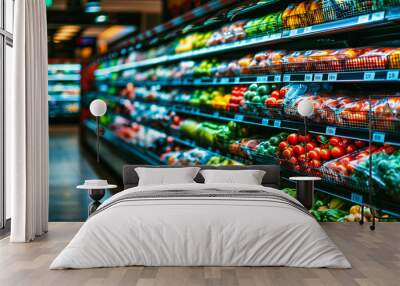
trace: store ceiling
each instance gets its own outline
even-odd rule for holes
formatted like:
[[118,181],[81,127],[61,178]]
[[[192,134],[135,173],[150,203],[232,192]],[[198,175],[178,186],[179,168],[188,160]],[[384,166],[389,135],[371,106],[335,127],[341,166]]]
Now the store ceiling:
[[[81,46],[97,46],[92,43],[97,41],[101,38],[104,50],[104,40],[108,44],[130,33],[139,32],[148,28],[149,23],[159,22],[162,6],[162,0],[53,0],[49,2],[47,13],[49,44],[49,51],[50,57],[76,57],[76,50]],[[87,2],[98,2],[99,6],[101,10],[94,13],[87,12]]]

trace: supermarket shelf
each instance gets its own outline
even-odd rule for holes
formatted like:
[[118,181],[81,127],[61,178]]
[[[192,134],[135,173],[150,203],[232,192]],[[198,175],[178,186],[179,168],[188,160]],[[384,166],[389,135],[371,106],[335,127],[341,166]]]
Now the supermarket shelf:
[[329,33],[335,33],[358,30],[377,25],[383,25],[400,19],[400,8],[394,8],[387,11],[382,11],[358,16],[311,26],[307,27],[290,30],[286,30],[280,33],[250,38],[230,43],[204,48],[197,50],[171,55],[167,55],[148,59],[136,62],[118,65],[97,70],[95,75],[105,75],[109,73],[122,71],[130,69],[141,68],[153,65],[181,60],[219,53],[254,47],[269,44],[274,44],[285,41],[297,40],[298,38],[312,36],[325,35]]
[[81,71],[81,65],[79,64],[49,64],[48,66],[48,70],[51,71],[74,71],[78,73]]
[[123,43],[123,45],[129,44],[133,44],[159,36],[163,33],[173,29],[179,27],[184,24],[206,15],[207,14],[217,11],[225,7],[239,1],[237,0],[213,0],[215,1],[210,1],[206,4],[198,7],[194,9],[163,24],[157,26],[150,30],[148,30],[138,35],[127,43]]
[[[298,131],[304,129],[304,123],[299,121],[290,120],[275,118],[262,117],[254,115],[243,114],[223,111],[218,111],[210,109],[203,109],[195,107],[164,102],[153,102],[141,101],[137,99],[136,101],[140,101],[141,103],[151,105],[153,104],[166,107],[177,113],[193,116],[205,118],[212,120],[229,122],[230,121],[251,125],[280,129],[290,131]],[[312,123],[308,123],[308,133],[331,136],[337,136],[357,140],[369,141],[369,130],[366,128],[347,127]],[[397,131],[396,133],[380,131],[375,130],[372,134],[373,143],[385,143],[400,147],[400,135]],[[127,99],[106,95],[99,95],[99,97],[116,102],[122,103]]]
[[81,78],[80,74],[68,74],[50,75],[49,73],[48,77],[48,81],[80,81]]
[[78,95],[49,95],[49,101],[56,102],[79,102],[80,100],[80,96]]
[[[100,137],[104,140],[116,146],[120,151],[128,153],[126,154],[131,154],[135,157],[151,165],[162,165],[166,163],[161,160],[158,156],[153,153],[148,151],[145,149],[126,142],[119,138],[106,128],[105,127],[104,134]],[[90,121],[86,120],[84,124],[87,129],[94,133],[96,132],[96,126],[95,122]]]
[[388,70],[360,71],[348,72],[344,72],[292,73],[275,74],[231,77],[215,77],[189,78],[165,80],[153,81],[141,81],[119,80],[113,81],[114,84],[118,86],[124,86],[131,82],[136,85],[151,86],[157,85],[164,86],[201,86],[224,85],[252,84],[255,83],[278,83],[301,82],[307,83],[312,82],[400,82],[400,70],[392,69]]

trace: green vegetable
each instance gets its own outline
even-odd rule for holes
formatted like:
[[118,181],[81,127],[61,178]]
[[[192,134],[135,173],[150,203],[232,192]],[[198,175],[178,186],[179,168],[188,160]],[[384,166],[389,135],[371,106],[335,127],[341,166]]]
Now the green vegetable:
[[276,136],[274,136],[269,139],[269,143],[274,146],[277,146],[280,142],[281,141],[280,137]]

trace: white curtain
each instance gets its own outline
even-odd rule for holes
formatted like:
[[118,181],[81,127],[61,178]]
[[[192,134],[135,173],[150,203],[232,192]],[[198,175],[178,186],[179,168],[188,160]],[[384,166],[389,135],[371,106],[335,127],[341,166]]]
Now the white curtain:
[[11,233],[10,242],[27,242],[32,240],[46,232],[48,228],[48,104],[47,81],[47,34],[46,11],[44,0],[16,0],[15,4],[14,49],[13,94],[6,101],[7,110],[6,115],[6,187],[11,188]]

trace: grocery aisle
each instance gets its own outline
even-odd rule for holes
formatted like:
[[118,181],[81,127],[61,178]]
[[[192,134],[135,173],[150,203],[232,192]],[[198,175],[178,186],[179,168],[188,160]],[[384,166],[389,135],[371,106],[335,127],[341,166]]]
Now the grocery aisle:
[[91,157],[79,143],[79,130],[77,126],[50,126],[49,153],[50,166],[49,175],[49,221],[84,221],[87,217],[87,207],[90,202],[86,191],[78,190],[75,187],[87,179],[104,177],[111,181],[111,176],[108,176],[104,170],[98,170],[91,161]]

